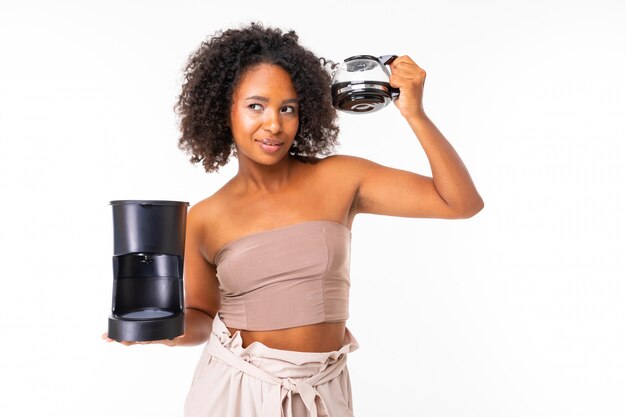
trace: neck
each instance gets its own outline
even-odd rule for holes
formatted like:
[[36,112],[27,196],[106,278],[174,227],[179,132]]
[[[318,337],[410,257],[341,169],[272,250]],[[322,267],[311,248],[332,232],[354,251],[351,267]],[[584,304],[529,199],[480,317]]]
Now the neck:
[[294,166],[294,161],[289,155],[276,164],[272,165],[264,165],[253,162],[249,160],[239,160],[239,166],[237,175],[235,177],[247,192],[252,192],[271,193],[282,189],[289,184]]

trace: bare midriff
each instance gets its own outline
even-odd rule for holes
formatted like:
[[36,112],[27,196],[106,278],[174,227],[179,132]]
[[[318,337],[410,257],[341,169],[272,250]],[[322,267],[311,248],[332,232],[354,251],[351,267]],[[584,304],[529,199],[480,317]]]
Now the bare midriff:
[[326,352],[339,350],[343,344],[345,332],[345,321],[340,322],[327,322],[316,324],[285,329],[266,331],[254,331],[244,330],[228,327],[229,331],[233,334],[239,330],[241,334],[244,348],[257,341],[271,348],[282,350],[287,350],[305,352]]

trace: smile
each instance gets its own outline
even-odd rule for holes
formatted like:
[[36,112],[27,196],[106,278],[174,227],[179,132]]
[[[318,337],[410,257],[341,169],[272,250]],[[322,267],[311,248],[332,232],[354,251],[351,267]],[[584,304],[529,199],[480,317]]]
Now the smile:
[[275,140],[266,139],[264,140],[255,140],[266,153],[273,153],[280,149],[282,145],[284,142],[277,141]]
[[254,140],[261,143],[265,145],[272,146],[279,146],[285,143],[274,139],[264,139],[262,140]]

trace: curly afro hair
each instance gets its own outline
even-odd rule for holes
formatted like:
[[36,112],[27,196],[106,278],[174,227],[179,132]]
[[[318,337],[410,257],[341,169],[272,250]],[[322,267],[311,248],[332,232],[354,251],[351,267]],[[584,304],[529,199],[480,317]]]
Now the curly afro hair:
[[298,43],[298,36],[294,31],[284,32],[276,28],[266,28],[258,23],[251,23],[248,27],[220,31],[203,42],[199,48],[190,57],[184,71],[184,82],[175,109],[180,117],[180,129],[179,148],[191,155],[190,162],[195,164],[201,161],[206,172],[214,172],[227,163],[231,155],[237,156],[230,127],[230,113],[233,95],[238,82],[247,70],[259,64],[267,63],[279,66],[289,73],[300,101],[299,128],[288,154],[302,161],[314,161],[317,156],[331,154],[338,143],[337,138],[339,129],[336,123],[337,114],[331,103],[330,90],[331,78],[323,64],[325,60],[316,56]]

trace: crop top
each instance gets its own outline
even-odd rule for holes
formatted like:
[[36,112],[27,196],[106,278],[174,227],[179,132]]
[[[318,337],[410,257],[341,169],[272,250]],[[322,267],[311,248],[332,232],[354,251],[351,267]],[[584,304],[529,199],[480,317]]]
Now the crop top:
[[221,296],[220,316],[227,326],[245,330],[275,330],[325,322],[342,321],[348,319],[348,304],[351,231],[341,223],[329,221],[308,221],[254,233],[232,241],[223,246],[216,254],[215,261]]

